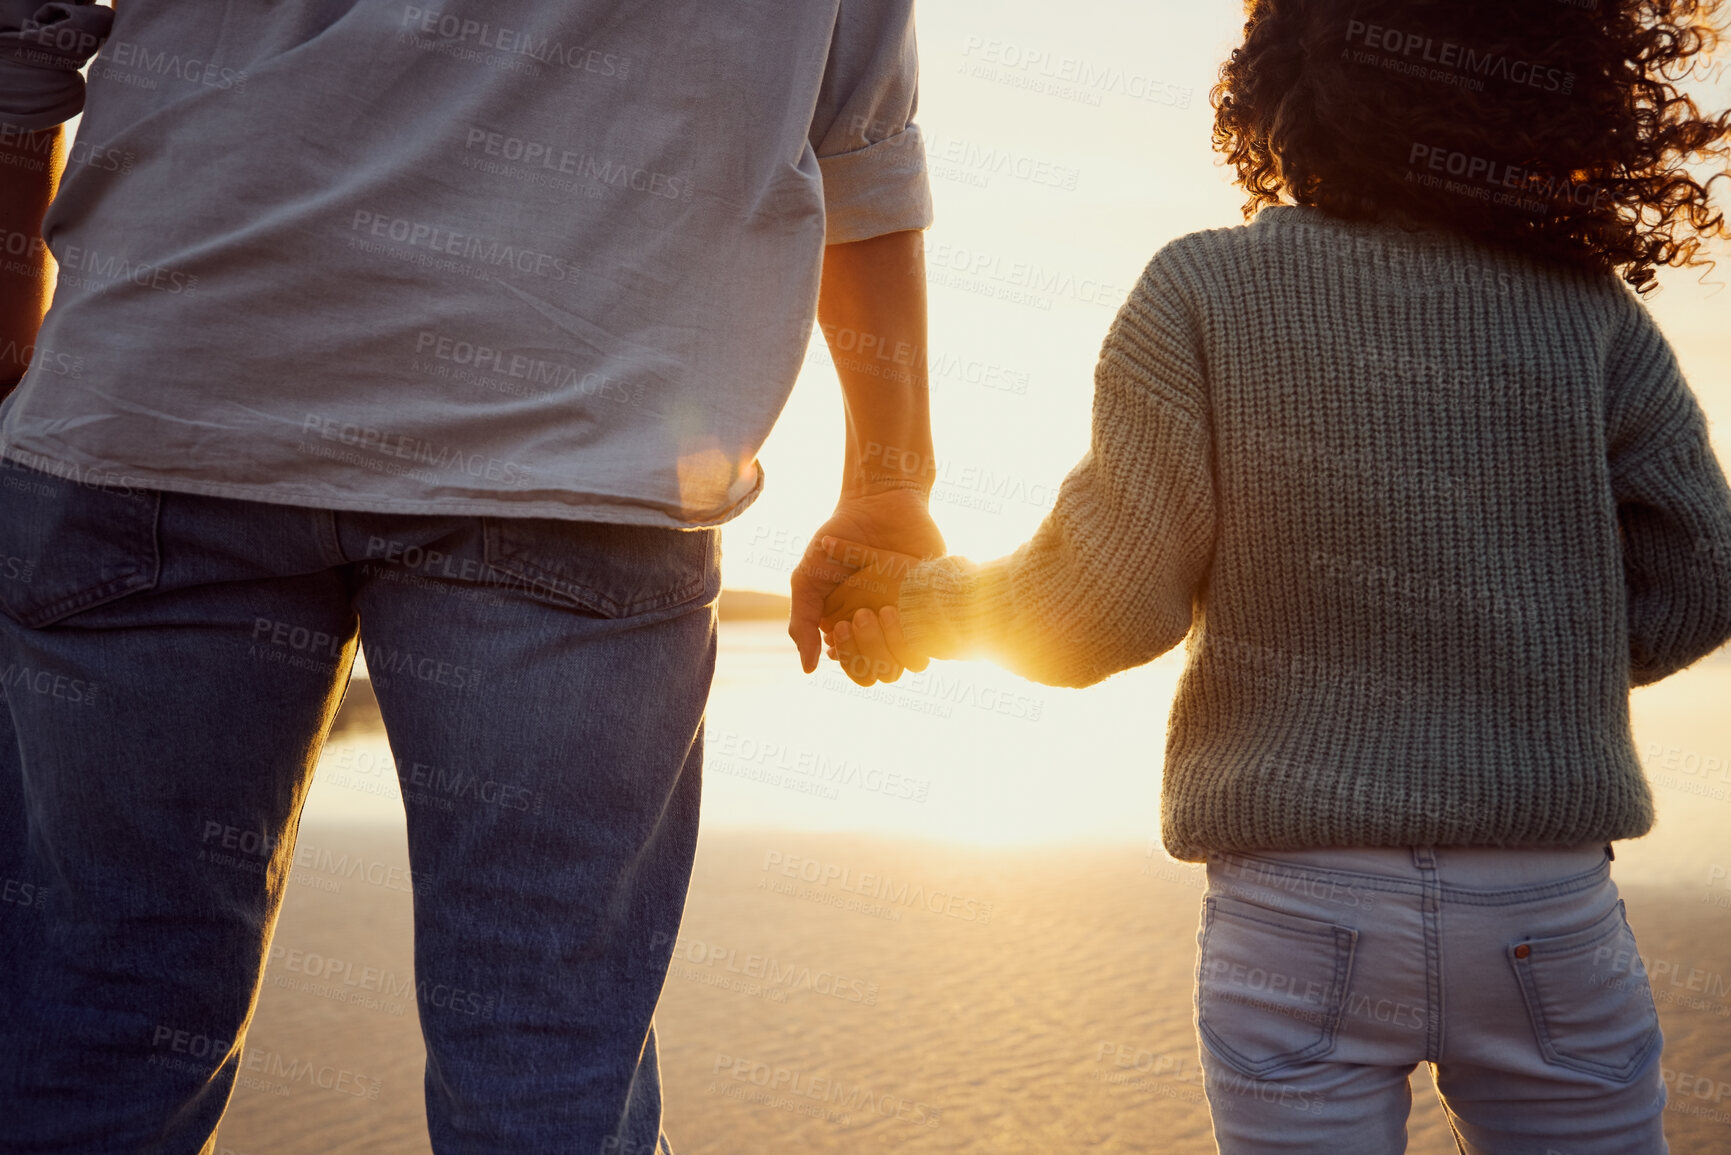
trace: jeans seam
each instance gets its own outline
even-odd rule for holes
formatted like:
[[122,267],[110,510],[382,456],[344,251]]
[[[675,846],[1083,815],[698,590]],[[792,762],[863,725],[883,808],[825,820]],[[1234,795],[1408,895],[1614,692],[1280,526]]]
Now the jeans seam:
[[313,535],[318,548],[327,565],[333,567],[349,564],[353,559],[348,558],[342,548],[340,533],[337,522],[338,511],[331,509],[316,509],[311,511],[314,520]]
[[[1486,906],[1508,905],[1540,898],[1558,897],[1599,885],[1609,873],[1609,859],[1587,870],[1555,881],[1501,890],[1482,890],[1440,884],[1436,887],[1441,901]],[[1421,897],[1428,892],[1428,885],[1421,880],[1408,880],[1327,868],[1301,868],[1247,854],[1230,853],[1217,856],[1219,861],[1237,860],[1256,863],[1259,870],[1284,878],[1322,878],[1350,880],[1348,884],[1364,889]]]
[[1351,880],[1350,884],[1364,889],[1412,895],[1423,893],[1418,883],[1406,880],[1339,870],[1298,868],[1252,855],[1238,854],[1221,854],[1216,860],[1225,863],[1234,860],[1256,864],[1259,871],[1285,878],[1325,878]]
[[618,601],[609,591],[576,576],[567,576],[538,565],[525,547],[512,545],[507,539],[521,530],[519,526],[503,524],[515,520],[492,517],[481,519],[482,555],[485,566],[527,586],[527,590],[566,608],[580,608],[616,620],[627,620],[686,605],[709,591],[711,575],[719,573],[717,563],[719,530],[711,529],[684,531],[704,534],[703,558],[692,573],[676,586],[627,602]]
[[1443,1019],[1441,1003],[1441,949],[1440,936],[1441,884],[1434,852],[1430,847],[1413,848],[1414,864],[1422,871],[1423,887],[1420,903],[1425,952],[1426,1014],[1427,1025],[1426,1058],[1432,1062],[1439,1061],[1442,1043]]
[[1551,882],[1506,890],[1486,891],[1444,885],[1440,888],[1444,901],[1466,905],[1489,906],[1511,905],[1542,898],[1559,897],[1593,888],[1601,884],[1609,875],[1608,861],[1585,872]]

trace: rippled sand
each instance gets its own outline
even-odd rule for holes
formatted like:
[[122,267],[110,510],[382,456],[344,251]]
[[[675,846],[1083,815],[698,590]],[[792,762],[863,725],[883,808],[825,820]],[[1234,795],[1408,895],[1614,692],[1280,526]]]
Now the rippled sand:
[[[736,1155],[743,1152],[1161,1152],[1202,1155],[1213,1150],[1197,1077],[1189,1002],[1200,875],[1135,845],[1047,850],[973,850],[879,838],[725,830],[705,836],[678,960],[659,1015],[671,1136],[682,1155]],[[262,1051],[352,1071],[377,1098],[267,1081],[240,1089],[219,1137],[222,1149],[241,1155],[424,1151],[420,1045],[411,998],[345,1005],[283,963],[292,948],[409,974],[409,894],[385,886],[308,871],[292,889],[250,1044]],[[1631,919],[1649,958],[1673,963],[1658,988],[1670,1067],[1691,1093],[1674,1097],[1668,1131],[1679,1155],[1731,1149],[1731,1103],[1698,1096],[1731,1078],[1731,914],[1684,891],[1625,885]],[[308,826],[301,844],[402,864],[401,833],[386,827]],[[1423,1070],[1416,1076],[1411,1152],[1444,1155],[1454,1150]],[[848,884],[803,885],[780,869],[807,859],[850,872]],[[752,1072],[782,1085],[770,1096],[751,1083]]]
[[[681,1155],[874,1152],[1152,1152],[1203,1155],[1213,1150],[1197,1072],[1190,999],[1201,870],[1172,862],[1139,838],[1157,826],[1157,733],[1183,656],[1176,654],[1083,692],[1034,687],[988,667],[946,666],[945,678],[858,693],[832,672],[799,676],[777,623],[728,625],[710,715],[704,834],[678,957],[659,1015],[671,1135]],[[227,1155],[425,1152],[421,1052],[410,975],[410,911],[401,812],[388,751],[362,691],[322,764],[301,834],[301,864],[362,860],[376,882],[297,866],[250,1042],[255,1054],[347,1072],[349,1093],[259,1076],[240,1088],[219,1139]],[[1731,728],[1731,657],[1723,656],[1634,696],[1636,739],[1655,787],[1660,823],[1651,837],[1620,845],[1614,871],[1655,981],[1673,1090],[1668,1126],[1676,1155],[1731,1151]],[[404,995],[363,1001],[306,975],[310,954],[389,972]],[[1425,1071],[1415,1074],[1411,1152],[1426,1155],[1455,1152]],[[1032,832],[1064,844],[1057,848],[990,844]],[[797,881],[807,860],[832,878],[825,886]]]

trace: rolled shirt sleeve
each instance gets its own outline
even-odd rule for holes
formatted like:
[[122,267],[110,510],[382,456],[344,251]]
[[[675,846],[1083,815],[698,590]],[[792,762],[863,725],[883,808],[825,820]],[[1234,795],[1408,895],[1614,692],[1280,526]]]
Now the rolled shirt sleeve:
[[85,82],[80,70],[106,39],[112,23],[113,11],[86,0],[58,0],[49,4],[35,0],[0,0],[0,121],[27,131],[40,131],[62,123],[83,111]]
[[809,137],[823,174],[827,244],[847,243],[899,231],[927,228],[933,220],[923,141],[913,120],[917,109],[918,71],[912,0],[842,0]]

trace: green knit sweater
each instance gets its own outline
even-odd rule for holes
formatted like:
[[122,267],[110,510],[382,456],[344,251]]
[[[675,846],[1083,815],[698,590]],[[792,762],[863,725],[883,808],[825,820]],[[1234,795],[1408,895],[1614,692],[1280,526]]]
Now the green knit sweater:
[[1628,690],[1686,667],[1731,637],[1731,492],[1708,443],[1705,420],[1665,340],[1638,299],[1614,276],[1565,269],[1434,229],[1338,220],[1309,207],[1265,208],[1251,224],[1182,236],[1157,252],[1108,332],[1097,369],[1091,445],[1033,539],[1010,556],[982,566],[954,556],[916,567],[902,588],[904,632],[942,657],[982,653],[1039,682],[1080,687],[1151,660],[1188,637],[1187,662],[1168,723],[1162,801],[1163,842],[1175,858],[1200,861],[1213,851],[1351,846],[1466,845],[1539,846],[1636,837],[1651,828],[1654,806],[1630,737]]

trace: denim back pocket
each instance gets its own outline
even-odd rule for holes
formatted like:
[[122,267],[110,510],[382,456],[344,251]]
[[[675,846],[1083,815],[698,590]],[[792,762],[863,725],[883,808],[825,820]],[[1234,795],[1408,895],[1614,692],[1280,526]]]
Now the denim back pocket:
[[149,489],[81,483],[0,460],[0,604],[11,618],[29,628],[42,628],[87,609],[154,586],[161,568],[156,533],[162,493]]
[[631,617],[715,598],[720,592],[718,529],[683,530],[659,527],[539,518],[487,518],[484,522],[484,546],[487,565],[521,587],[554,602],[607,618]]
[[1511,944],[1507,955],[1517,977],[1541,1053],[1548,1063],[1618,1082],[1632,1080],[1660,1040],[1659,1022],[1646,973],[1620,899],[1615,907],[1585,929],[1574,933]]
[[1214,1054],[1248,1077],[1257,1078],[1288,1065],[1320,1057],[1333,1049],[1350,979],[1358,932],[1349,928],[1268,909],[1224,896],[1206,897],[1197,976],[1198,1028]]

